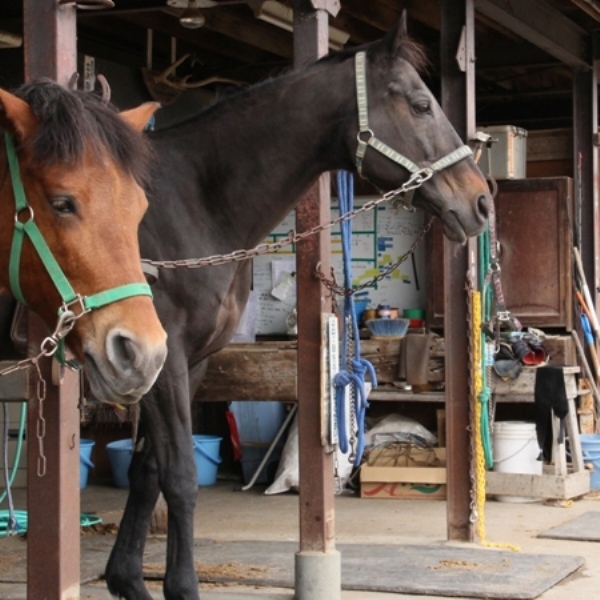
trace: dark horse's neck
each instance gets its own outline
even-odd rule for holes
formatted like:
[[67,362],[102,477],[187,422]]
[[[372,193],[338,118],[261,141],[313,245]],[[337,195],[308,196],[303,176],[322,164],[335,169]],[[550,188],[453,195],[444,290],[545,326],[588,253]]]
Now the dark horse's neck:
[[[178,181],[171,171],[179,171],[182,181],[194,181],[195,188],[179,192],[195,199],[196,218],[212,221],[227,219],[230,225],[228,240],[232,245],[240,244],[245,247],[259,243],[285,216],[321,173],[338,168],[352,168],[341,132],[353,129],[344,119],[356,119],[353,68],[352,60],[327,60],[325,65],[321,63],[260,85],[212,107],[186,123],[154,135],[161,159],[171,161],[169,181]],[[168,153],[160,151],[161,146],[170,148]],[[190,170],[196,175],[190,178]]]

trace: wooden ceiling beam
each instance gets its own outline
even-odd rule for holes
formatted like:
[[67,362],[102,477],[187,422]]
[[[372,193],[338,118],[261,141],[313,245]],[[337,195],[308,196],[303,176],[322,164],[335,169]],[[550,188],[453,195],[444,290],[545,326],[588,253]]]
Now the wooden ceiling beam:
[[572,21],[566,18],[558,11],[546,3],[539,0],[520,0],[516,3],[509,0],[478,0],[476,5],[477,11],[492,19],[547,52],[551,55],[570,66],[584,67],[591,66],[591,56],[589,35]]

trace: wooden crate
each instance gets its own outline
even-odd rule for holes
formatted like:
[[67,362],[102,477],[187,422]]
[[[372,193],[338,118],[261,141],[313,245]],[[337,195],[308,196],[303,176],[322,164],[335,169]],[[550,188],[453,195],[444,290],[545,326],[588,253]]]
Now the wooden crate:
[[447,478],[445,462],[446,454],[446,448],[437,448],[417,450],[413,449],[409,455],[405,454],[399,455],[384,448],[374,456],[371,452],[368,464],[363,464],[360,471],[361,491],[361,498],[416,499],[445,499]]

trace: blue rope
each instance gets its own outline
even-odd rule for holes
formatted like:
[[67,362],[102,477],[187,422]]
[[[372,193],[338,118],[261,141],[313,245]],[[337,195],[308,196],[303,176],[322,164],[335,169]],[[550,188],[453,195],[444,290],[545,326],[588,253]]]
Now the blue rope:
[[[344,454],[349,451],[348,434],[346,427],[346,411],[345,392],[348,385],[353,385],[357,426],[357,445],[354,460],[354,465],[359,466],[364,452],[364,442],[366,410],[369,406],[365,389],[365,374],[369,374],[373,386],[377,386],[375,369],[369,361],[360,358],[360,344],[359,329],[354,306],[354,295],[345,295],[344,304],[342,335],[343,340],[340,366],[340,370],[334,378],[336,410],[338,417],[338,436],[340,449]],[[344,214],[350,212],[353,208],[354,194],[354,183],[352,174],[338,170],[337,183],[340,213]],[[340,222],[343,257],[344,287],[350,289],[352,285],[351,250],[351,219]],[[350,362],[348,358],[348,352],[349,328],[350,324],[352,338],[354,342],[354,356]]]

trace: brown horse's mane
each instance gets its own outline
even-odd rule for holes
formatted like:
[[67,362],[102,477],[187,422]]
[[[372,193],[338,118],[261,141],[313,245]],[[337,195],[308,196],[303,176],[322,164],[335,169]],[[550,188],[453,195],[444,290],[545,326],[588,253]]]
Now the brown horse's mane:
[[43,78],[23,85],[14,91],[14,94],[26,101],[30,105],[40,124],[35,134],[28,143],[28,148],[34,161],[47,167],[58,164],[78,164],[83,158],[84,152],[90,150],[97,153],[107,151],[120,167],[133,175],[140,184],[147,182],[151,153],[151,149],[146,137],[141,135],[120,118],[115,107],[103,101],[97,94],[74,90],[69,90],[48,79]]

